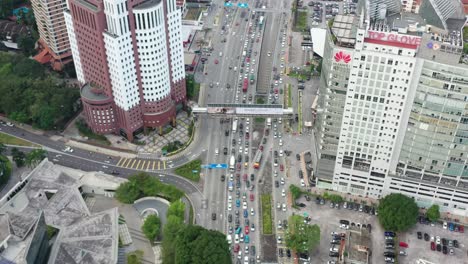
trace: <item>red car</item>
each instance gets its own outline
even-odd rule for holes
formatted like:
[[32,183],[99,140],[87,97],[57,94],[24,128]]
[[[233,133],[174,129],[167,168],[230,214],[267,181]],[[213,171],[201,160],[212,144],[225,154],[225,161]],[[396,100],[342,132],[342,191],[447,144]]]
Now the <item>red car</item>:
[[239,162],[237,165],[237,171],[240,171],[241,169],[241,165]]
[[459,231],[460,233],[464,233],[464,226],[462,225],[457,226],[459,227]]
[[243,175],[243,180],[246,181],[247,181],[247,179],[248,175],[246,174]]
[[262,151],[263,151],[263,145],[260,145],[259,150]]
[[250,58],[248,56],[246,59],[247,64],[248,63],[250,62]]
[[433,252],[434,250],[435,252],[436,248],[435,242],[431,242],[430,247]]
[[408,244],[404,242],[400,242],[399,245],[401,247],[408,248]]
[[268,136],[269,136],[269,129],[266,129],[265,131],[265,135]]
[[240,248],[240,245],[239,244],[235,244],[234,247],[234,253],[238,253]]
[[274,89],[274,93],[277,94],[278,94],[278,89]]
[[284,171],[284,167],[283,164],[280,164],[280,171]]
[[249,234],[250,230],[249,231],[249,226],[246,225],[244,230],[245,232],[245,234]]
[[219,62],[216,58],[214,61],[214,64],[218,64]]
[[246,138],[248,141],[249,137],[249,132],[246,132],[245,136],[245,140]]
[[250,201],[254,201],[254,194],[250,194]]

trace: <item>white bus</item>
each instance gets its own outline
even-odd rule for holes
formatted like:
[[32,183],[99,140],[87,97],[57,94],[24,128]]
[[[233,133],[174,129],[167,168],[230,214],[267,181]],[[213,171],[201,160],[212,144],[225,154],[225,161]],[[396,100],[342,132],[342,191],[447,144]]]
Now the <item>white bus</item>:
[[232,129],[233,133],[236,133],[238,124],[237,120],[234,120],[232,125]]

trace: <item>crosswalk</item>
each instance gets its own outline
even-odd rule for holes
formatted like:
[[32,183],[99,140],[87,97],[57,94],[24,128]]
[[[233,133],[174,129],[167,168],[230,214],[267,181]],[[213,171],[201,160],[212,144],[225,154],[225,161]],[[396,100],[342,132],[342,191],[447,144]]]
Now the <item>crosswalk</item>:
[[125,158],[123,157],[117,162],[116,166],[120,167],[133,169],[146,171],[159,170],[164,170],[168,167],[166,161],[158,160],[149,160],[137,158]]

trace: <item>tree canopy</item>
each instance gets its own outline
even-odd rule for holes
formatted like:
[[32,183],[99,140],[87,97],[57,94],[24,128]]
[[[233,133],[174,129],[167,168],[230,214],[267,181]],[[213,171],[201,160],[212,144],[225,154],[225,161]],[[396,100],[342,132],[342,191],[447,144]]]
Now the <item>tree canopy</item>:
[[150,196],[160,196],[166,198],[170,201],[176,201],[181,198],[185,194],[174,186],[162,183],[160,180],[146,173],[139,173],[134,175],[130,176],[128,182],[123,183],[117,188],[115,197],[121,202],[126,203],[132,203],[136,200],[143,197]]
[[26,159],[25,162],[28,166],[29,167],[33,167],[40,163],[41,161],[47,157],[47,153],[45,150],[41,149],[34,149],[26,155]]
[[312,225],[304,223],[304,218],[298,215],[294,215],[289,218],[289,222],[287,231],[285,237],[286,246],[292,249],[301,253],[305,253],[310,251],[314,249],[318,245],[320,241],[320,229],[318,225]]
[[156,215],[152,214],[152,215],[147,216],[142,227],[142,231],[152,244],[159,234],[160,234],[161,222],[160,218]]
[[203,227],[191,225],[187,225],[178,232],[175,244],[175,263],[186,264],[200,264],[223,263],[230,263],[232,262],[230,249],[224,234],[217,231],[204,229]]
[[26,157],[25,153],[21,151],[16,148],[13,148],[11,151],[13,161],[15,162],[17,167],[22,167],[25,165]]
[[50,130],[59,128],[79,110],[78,100],[79,98],[79,90],[73,87],[70,87],[62,81],[54,78],[50,75],[46,75],[45,67],[33,60],[18,54],[12,54],[4,52],[0,52],[0,79],[9,81],[0,82],[0,113],[4,113],[10,118],[19,122],[30,124],[40,129]]
[[302,193],[301,189],[297,186],[292,184],[289,187],[290,193],[291,191],[292,198],[294,201],[299,198]]
[[419,209],[417,205],[412,198],[406,196],[402,194],[394,193],[382,198],[378,207],[379,211],[378,217],[381,224],[385,229],[397,232],[403,231],[407,230],[416,224]]
[[5,152],[6,148],[6,147],[7,146],[2,143],[0,143],[0,155],[1,155]]
[[171,216],[172,215],[177,217],[181,219],[184,219],[185,209],[185,203],[180,200],[179,200],[171,203],[169,207],[167,212],[167,216]]
[[440,217],[439,205],[435,204],[434,204],[427,210],[426,214],[430,221],[434,222],[438,220]]

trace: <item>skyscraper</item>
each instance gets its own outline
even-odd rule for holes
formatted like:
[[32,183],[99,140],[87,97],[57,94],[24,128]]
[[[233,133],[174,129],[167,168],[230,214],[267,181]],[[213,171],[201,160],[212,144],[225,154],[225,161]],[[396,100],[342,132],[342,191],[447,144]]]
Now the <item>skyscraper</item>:
[[81,94],[84,109],[89,126],[97,133],[118,133],[132,140],[134,135],[146,127],[161,128],[169,122],[175,122],[176,106],[185,104],[186,98],[180,10],[176,8],[176,0],[69,0],[68,9],[65,14],[78,79],[82,83]]
[[360,16],[336,16],[325,45],[318,104],[318,113],[315,130],[315,135],[320,159],[317,166],[318,179],[334,190],[365,197],[380,198],[389,193],[398,192],[414,197],[420,207],[427,207],[434,203],[440,204],[442,210],[462,215],[468,215],[468,142],[465,138],[468,131],[466,118],[468,106],[468,63],[463,56],[462,33],[463,19],[451,16],[443,22],[447,29],[428,24],[420,15],[405,13],[388,15],[383,19],[372,17],[371,13],[363,11]]
[[34,58],[42,63],[50,63],[55,70],[61,70],[64,64],[71,62],[71,54],[66,25],[65,24],[63,12],[65,7],[65,0],[57,0],[53,1],[49,0],[31,0],[31,4],[33,9],[36,22],[40,38],[39,39],[39,45],[41,52]]

